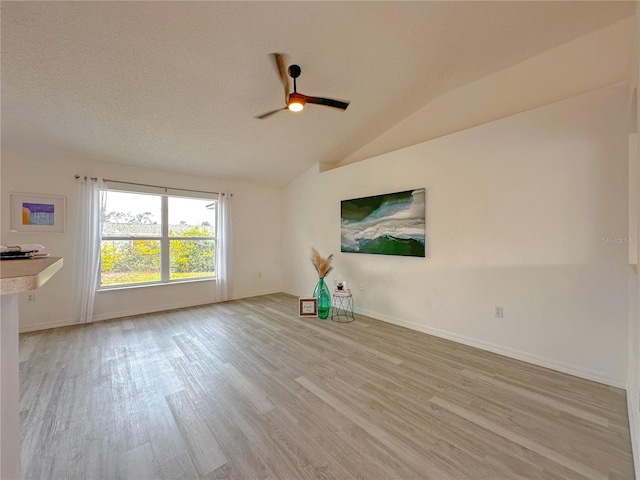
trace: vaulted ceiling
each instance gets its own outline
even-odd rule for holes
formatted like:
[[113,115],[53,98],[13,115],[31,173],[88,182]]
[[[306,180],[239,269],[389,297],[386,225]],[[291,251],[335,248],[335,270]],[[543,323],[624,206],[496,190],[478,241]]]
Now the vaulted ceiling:
[[[634,14],[635,2],[18,2],[2,1],[1,20],[2,147],[50,152],[278,186],[285,185],[316,162],[337,163],[437,96]],[[297,89],[303,93],[352,101],[346,112],[311,104],[300,115],[284,111],[262,121],[253,117],[284,105],[284,94],[268,54],[282,51],[303,68]]]

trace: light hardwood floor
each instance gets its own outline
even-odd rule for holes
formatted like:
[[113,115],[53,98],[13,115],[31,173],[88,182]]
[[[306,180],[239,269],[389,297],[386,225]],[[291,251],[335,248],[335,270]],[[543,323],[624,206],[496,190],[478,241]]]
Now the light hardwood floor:
[[633,479],[633,468],[624,391],[577,378],[361,316],[350,324],[297,317],[297,299],[282,293],[226,303],[21,335],[22,476],[27,479],[377,479]]

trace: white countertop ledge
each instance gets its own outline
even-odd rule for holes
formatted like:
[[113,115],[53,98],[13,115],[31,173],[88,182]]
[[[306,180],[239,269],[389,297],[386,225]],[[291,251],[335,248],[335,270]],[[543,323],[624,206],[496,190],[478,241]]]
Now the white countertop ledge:
[[13,260],[6,260],[0,261],[0,295],[5,295],[16,294],[37,289],[46,283],[63,265],[63,258],[59,257],[46,257],[42,258]]

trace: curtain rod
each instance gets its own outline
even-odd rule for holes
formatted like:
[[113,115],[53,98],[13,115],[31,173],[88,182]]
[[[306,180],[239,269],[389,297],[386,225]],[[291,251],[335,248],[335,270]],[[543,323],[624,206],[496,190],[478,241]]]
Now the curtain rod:
[[[112,182],[124,184],[128,185],[143,186],[147,187],[160,188],[165,190],[165,194],[169,190],[173,190],[190,192],[197,193],[202,193],[218,195],[225,195],[225,193],[187,189],[170,187],[148,184],[139,183],[131,182],[109,179],[103,179],[103,181],[108,182]],[[82,176],[76,173],[75,178],[78,179],[82,177]],[[97,177],[88,177],[92,180],[97,180]],[[229,196],[233,196],[233,194],[229,194]],[[85,175],[84,178],[88,178]]]

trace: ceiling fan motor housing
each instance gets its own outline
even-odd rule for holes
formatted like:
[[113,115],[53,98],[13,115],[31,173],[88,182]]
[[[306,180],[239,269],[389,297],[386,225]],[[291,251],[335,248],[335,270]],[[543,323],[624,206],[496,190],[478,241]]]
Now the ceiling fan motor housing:
[[290,77],[294,78],[294,79],[299,77],[301,73],[301,67],[295,64],[293,64],[289,66],[288,71]]

